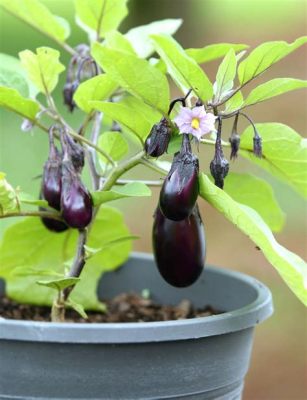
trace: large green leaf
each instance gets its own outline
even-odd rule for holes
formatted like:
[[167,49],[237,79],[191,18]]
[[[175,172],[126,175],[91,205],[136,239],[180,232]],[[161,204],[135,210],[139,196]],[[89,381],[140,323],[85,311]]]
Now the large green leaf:
[[120,103],[96,102],[91,102],[92,106],[96,109],[102,112],[106,115],[112,119],[116,121],[125,127],[134,134],[142,141],[147,137],[153,125],[142,115],[141,111],[131,110],[131,108],[127,106]]
[[[129,149],[127,142],[121,133],[113,131],[105,132],[99,137],[98,146],[106,152],[114,161],[118,161],[122,159],[127,153]],[[109,161],[100,153],[97,154],[103,163],[107,163]]]
[[77,21],[82,28],[83,28],[94,38],[94,33],[96,33],[96,38],[100,37],[104,37],[107,32],[117,29],[121,22],[126,16],[128,12],[126,4],[128,0],[75,0],[75,4]]
[[130,182],[123,186],[117,186],[112,188],[112,190],[106,191],[97,191],[91,193],[93,198],[94,204],[97,205],[122,198],[133,197],[146,197],[151,196],[151,191],[145,183],[139,182]]
[[229,99],[225,104],[225,111],[226,113],[230,113],[241,108],[244,102],[244,99],[241,91],[239,91]]
[[284,41],[280,41],[268,42],[262,44],[252,51],[248,57],[240,63],[238,70],[238,77],[241,85],[247,83],[252,79],[259,75],[271,66],[307,42],[307,36],[299,38],[292,43],[288,44],[288,43]]
[[[64,273],[66,263],[74,257],[77,240],[77,230],[71,230],[61,233],[52,233],[47,230],[38,218],[28,218],[9,227],[5,233],[0,248],[0,276],[6,280],[6,291],[9,296],[19,302],[24,303],[47,305],[51,304],[55,294],[53,289],[39,286],[36,282],[41,270],[50,270],[55,272],[51,278],[52,280],[57,273]],[[99,308],[96,292],[98,280],[103,272],[114,269],[125,261],[131,249],[131,240],[115,242],[119,238],[129,235],[129,231],[125,224],[121,212],[109,206],[102,206],[89,235],[88,246],[92,248],[103,248],[103,250],[96,253],[88,260],[81,275],[81,279],[72,292],[72,300],[83,305],[87,309]],[[22,268],[25,272],[23,276],[13,273],[18,268],[19,273]],[[104,246],[112,241],[116,243],[111,246]],[[25,274],[29,270],[29,275]]]
[[220,58],[224,56],[228,53],[231,48],[236,52],[242,51],[250,46],[243,44],[219,43],[218,44],[214,44],[206,46],[202,48],[196,48],[186,49],[186,53],[192,58],[199,64],[207,62]]
[[237,62],[235,53],[233,49],[230,49],[223,60],[218,69],[216,77],[215,92],[215,101],[218,102],[222,100],[229,92],[233,87],[234,79],[236,74],[236,70]]
[[157,21],[144,25],[133,28],[126,33],[125,35],[130,42],[137,54],[142,58],[146,58],[151,55],[154,51],[154,47],[151,40],[150,35],[155,34],[164,34],[173,35],[178,30],[182,23],[182,19],[165,19],[163,20]]
[[19,206],[17,195],[16,191],[13,188],[7,181],[5,178],[5,173],[1,172],[0,173],[0,215],[1,215],[18,210]]
[[36,49],[36,54],[29,50],[25,50],[19,53],[20,60],[23,66],[27,72],[28,77],[42,93],[46,94],[52,92],[56,86],[58,82],[59,74],[65,70],[64,65],[60,63],[59,59],[60,55],[58,51],[48,47],[41,47]]
[[80,109],[89,114],[94,107],[89,103],[92,101],[104,100],[108,99],[117,87],[117,83],[112,80],[108,74],[101,74],[83,82],[79,86],[74,95],[74,100]]
[[152,125],[159,121],[160,120],[162,116],[160,112],[144,103],[143,101],[133,96],[129,95],[123,98],[120,102],[120,104],[124,105],[130,108],[130,109],[133,113],[135,111],[142,114],[145,119]]
[[282,230],[285,220],[285,216],[283,212],[280,208],[274,195],[274,193],[270,185],[265,181],[259,178],[249,174],[230,173],[225,180],[224,190],[237,202],[244,204],[256,210],[270,228],[273,231],[278,232]]
[[205,174],[200,175],[200,195],[250,238],[261,250],[269,262],[273,265],[290,288],[303,303],[307,306],[307,290],[306,286],[307,278],[307,264],[298,256],[277,243],[272,233],[268,227],[257,212],[250,208],[242,204],[238,203],[234,200],[224,191],[215,186]]
[[252,127],[248,127],[241,136],[240,152],[243,156],[248,158],[253,162],[265,169],[275,176],[289,184],[307,198],[307,139],[303,139],[300,135],[291,128],[285,125],[278,123],[264,123],[255,125],[262,138],[263,152],[263,158],[255,157],[252,152],[253,144],[253,131]]
[[0,86],[4,86],[12,88],[17,90],[22,96],[27,97],[29,96],[29,89],[27,81],[25,72],[21,66],[20,62],[17,58],[1,53],[0,56]]
[[244,103],[244,107],[250,106],[258,103],[287,92],[298,89],[307,87],[307,81],[298,79],[288,78],[277,78],[260,85],[251,91]]
[[129,53],[129,54],[136,55],[136,52],[135,52],[133,47],[129,40],[122,34],[115,30],[114,31],[108,32],[106,35],[105,40],[103,43],[103,45],[109,48]]
[[169,104],[169,87],[166,77],[156,68],[148,63],[147,61],[121,51],[111,49],[104,47],[95,42],[92,47],[92,55],[98,63],[110,76],[116,82],[130,93],[142,100],[149,105],[159,110],[163,113],[167,112]]
[[64,42],[69,34],[69,29],[67,29],[68,22],[66,20],[63,24],[63,19],[53,15],[43,3],[37,0],[0,0],[0,5],[7,11],[18,18],[24,21],[33,27],[49,37],[57,40],[58,41]]
[[35,101],[27,99],[21,96],[17,90],[11,88],[5,87],[0,87],[0,106],[5,108],[18,114],[23,117],[28,119],[34,121],[37,114],[39,110],[39,105]]
[[158,53],[167,66],[168,72],[176,83],[185,94],[191,87],[198,98],[199,97],[204,101],[205,101],[211,98],[213,94],[213,88],[211,83],[204,71],[199,66],[195,61],[195,60],[188,56],[183,49],[172,37],[160,34],[162,35],[150,35],[154,42],[155,48]]

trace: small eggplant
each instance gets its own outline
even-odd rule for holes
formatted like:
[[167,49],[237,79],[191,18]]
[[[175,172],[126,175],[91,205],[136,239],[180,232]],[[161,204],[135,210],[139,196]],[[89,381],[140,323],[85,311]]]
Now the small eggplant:
[[182,151],[175,154],[171,168],[163,184],[160,194],[160,200],[159,202],[160,208],[165,217],[175,221],[179,221],[188,217],[192,212],[198,196],[199,190],[198,177],[199,167],[198,158],[189,151],[185,152]]
[[49,156],[44,166],[43,176],[42,181],[42,196],[48,203],[52,207],[60,211],[61,191],[61,156],[59,152],[54,143],[53,134],[53,126],[49,131]]
[[159,122],[153,126],[145,142],[145,148],[146,154],[152,157],[158,157],[164,154],[167,150],[168,146],[171,136],[171,132],[172,132],[169,120],[167,118],[163,117]]
[[93,209],[92,199],[88,191],[81,181],[79,175],[75,170],[71,160],[64,160],[62,164],[62,181],[61,204],[61,209],[63,218],[67,225],[73,228],[83,229],[91,222]]
[[[49,218],[42,217],[41,220],[45,227],[49,230],[53,232],[60,233],[65,231],[69,228],[68,227],[64,222]],[[40,211],[46,211],[46,209],[42,207],[39,207]]]
[[158,206],[154,218],[153,233],[152,238],[154,255],[158,269],[163,278],[171,285],[177,287],[186,287],[192,285],[199,277],[203,269],[206,251],[205,234],[203,224],[196,204],[191,216],[181,221],[173,221],[167,218],[163,215]]

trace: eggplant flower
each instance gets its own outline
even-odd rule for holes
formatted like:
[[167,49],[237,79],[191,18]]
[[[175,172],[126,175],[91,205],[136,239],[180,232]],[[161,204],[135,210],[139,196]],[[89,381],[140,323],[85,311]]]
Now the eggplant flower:
[[199,141],[202,136],[211,132],[215,130],[215,121],[217,117],[210,113],[206,113],[204,106],[199,106],[192,109],[185,107],[181,107],[179,114],[174,118],[174,121],[178,127],[181,133],[191,134]]

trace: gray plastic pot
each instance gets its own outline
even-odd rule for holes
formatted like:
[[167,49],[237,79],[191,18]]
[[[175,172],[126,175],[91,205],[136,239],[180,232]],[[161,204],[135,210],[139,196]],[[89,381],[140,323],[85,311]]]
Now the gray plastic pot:
[[124,291],[140,291],[145,288],[149,289],[155,301],[167,304],[175,304],[184,299],[189,299],[197,306],[211,305],[227,312],[216,316],[166,322],[94,324],[46,323],[26,321],[0,320],[0,399],[7,399],[152,399],[203,399],[234,400],[241,399],[244,380],[249,365],[254,327],[272,314],[272,303],[270,291],[257,280],[243,274],[218,268],[207,267],[198,282],[189,288],[177,289],[170,286],[162,280],[150,255],[135,253],[123,267],[116,272],[105,274],[99,285],[99,296],[107,298]]

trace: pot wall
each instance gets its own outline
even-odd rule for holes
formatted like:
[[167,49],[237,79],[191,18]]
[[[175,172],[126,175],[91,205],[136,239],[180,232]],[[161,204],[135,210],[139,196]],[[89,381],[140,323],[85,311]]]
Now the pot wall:
[[125,266],[115,273],[106,274],[100,283],[99,292],[108,297],[123,291],[149,289],[157,301],[175,303],[186,297],[198,305],[210,304],[227,312],[217,316],[189,320],[132,324],[59,324],[7,321],[0,321],[0,398],[7,399],[145,399],[204,399],[235,400],[241,398],[244,378],[248,368],[251,350],[254,325],[270,315],[272,308],[270,293],[263,285],[253,279],[237,273],[209,268],[194,286],[184,289],[175,289],[163,282],[156,270],[152,258],[144,255],[136,255]]

